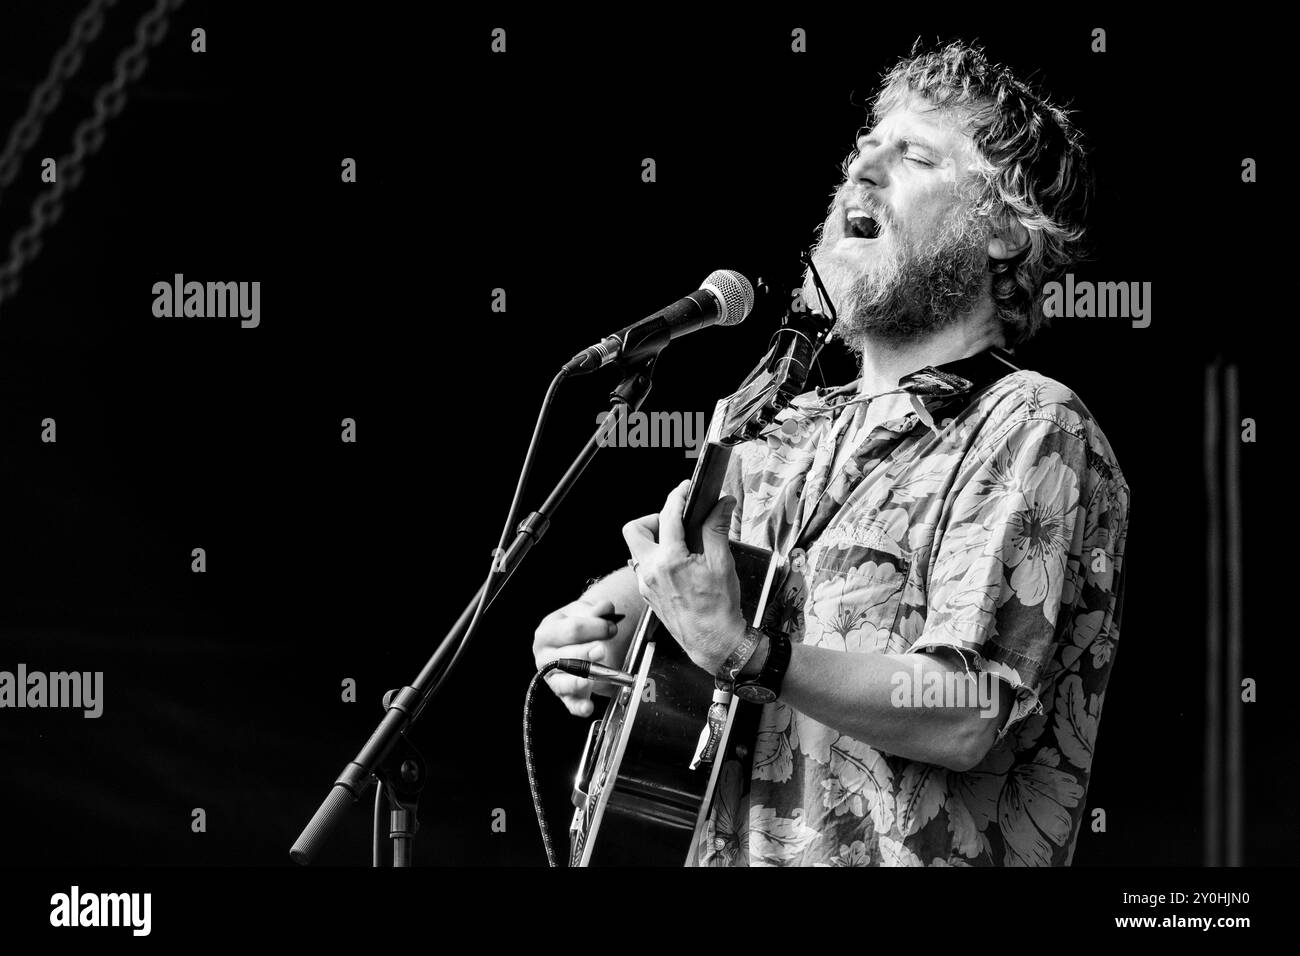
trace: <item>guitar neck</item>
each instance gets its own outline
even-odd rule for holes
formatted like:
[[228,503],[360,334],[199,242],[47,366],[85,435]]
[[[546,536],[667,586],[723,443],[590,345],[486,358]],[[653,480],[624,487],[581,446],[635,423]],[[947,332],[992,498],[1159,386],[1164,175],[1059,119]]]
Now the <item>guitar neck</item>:
[[683,518],[687,544],[690,551],[699,554],[702,550],[702,528],[705,520],[721,496],[723,484],[731,456],[731,449],[710,440],[703,443],[688,493]]

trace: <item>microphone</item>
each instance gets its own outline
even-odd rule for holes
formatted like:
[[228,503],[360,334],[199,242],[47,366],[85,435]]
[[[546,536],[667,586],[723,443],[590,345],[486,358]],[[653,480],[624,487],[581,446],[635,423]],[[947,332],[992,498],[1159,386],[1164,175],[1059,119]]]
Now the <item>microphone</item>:
[[699,290],[681,299],[659,312],[604,338],[594,345],[580,352],[564,365],[563,375],[585,374],[612,363],[629,364],[655,355],[673,339],[712,325],[734,325],[744,320],[754,306],[754,289],[743,275],[731,270],[716,270],[705,279]]

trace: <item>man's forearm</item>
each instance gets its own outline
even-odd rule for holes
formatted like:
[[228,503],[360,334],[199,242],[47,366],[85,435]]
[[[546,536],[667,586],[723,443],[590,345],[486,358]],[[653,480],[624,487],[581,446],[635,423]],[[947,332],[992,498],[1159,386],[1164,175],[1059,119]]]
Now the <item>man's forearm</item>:
[[[944,706],[896,706],[899,673],[916,685],[909,701],[920,705],[926,674],[952,685],[950,675],[966,680],[965,671],[959,664],[932,654],[904,654],[854,653],[796,644],[782,685],[781,700],[807,716],[886,753],[962,771],[982,760],[1009,711],[1012,695],[997,681],[993,686],[1002,692],[992,702],[996,715],[981,717],[973,683],[966,688],[971,707],[958,707],[955,700],[944,700]],[[589,601],[609,600],[624,617],[617,638],[618,653],[624,654],[646,603],[640,594],[635,574],[626,566],[594,584],[582,598]],[[769,649],[763,640],[740,674],[753,677],[761,668]],[[608,696],[610,686],[597,686],[596,692]]]
[[954,700],[944,700],[945,706],[896,706],[899,673],[904,674],[912,691],[908,701],[920,704],[922,687],[916,687],[918,672],[922,681],[940,679],[946,674],[955,674],[966,680],[963,669],[943,658],[927,654],[851,653],[796,643],[781,691],[781,700],[807,716],[886,753],[964,771],[980,761],[1009,710],[1012,696],[1000,681],[994,681],[996,716],[981,717],[974,693],[968,695],[973,707],[957,707]]

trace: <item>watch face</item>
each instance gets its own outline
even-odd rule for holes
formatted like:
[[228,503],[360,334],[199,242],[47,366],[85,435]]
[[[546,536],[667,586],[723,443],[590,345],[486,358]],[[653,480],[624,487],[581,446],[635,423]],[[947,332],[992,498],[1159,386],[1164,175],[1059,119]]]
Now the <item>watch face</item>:
[[776,694],[770,689],[759,684],[746,684],[735,688],[735,694],[745,701],[760,704],[769,703],[776,699]]

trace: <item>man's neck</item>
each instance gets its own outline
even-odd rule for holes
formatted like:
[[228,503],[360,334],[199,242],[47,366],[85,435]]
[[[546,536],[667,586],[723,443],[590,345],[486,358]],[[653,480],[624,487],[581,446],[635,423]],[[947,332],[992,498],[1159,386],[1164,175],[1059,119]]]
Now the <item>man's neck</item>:
[[873,395],[897,388],[901,377],[924,367],[942,365],[975,355],[992,346],[1005,346],[1005,341],[997,322],[982,321],[978,322],[959,322],[938,331],[924,339],[906,343],[882,342],[867,335],[862,343],[862,369],[858,394]]

